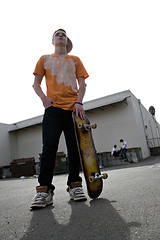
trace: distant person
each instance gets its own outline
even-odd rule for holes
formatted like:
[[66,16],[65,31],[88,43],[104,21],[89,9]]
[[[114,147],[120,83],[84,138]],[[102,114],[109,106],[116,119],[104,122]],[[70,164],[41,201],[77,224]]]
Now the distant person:
[[113,149],[112,150],[111,155],[115,157],[119,157],[119,150],[117,149],[117,145],[114,145]]
[[[41,56],[35,68],[34,72],[35,78],[33,88],[42,101],[45,110],[42,123],[43,143],[43,147],[40,162],[40,173],[38,178],[39,186],[36,187],[36,194],[31,205],[31,209],[45,207],[48,205],[53,203],[53,198],[55,186],[52,184],[53,174],[55,166],[55,161],[60,137],[62,132],[64,132],[68,153],[69,163],[69,174],[67,184],[68,186],[67,191],[72,199],[76,201],[87,200],[82,187],[82,178],[79,176],[80,162],[79,154],[76,140],[72,115],[74,109],[76,113],[76,116],[80,116],[80,118],[84,120],[85,114],[82,101],[84,96],[86,87],[85,80],[88,76],[88,74],[78,56],[68,55],[72,48],[72,42],[68,37],[65,30],[59,29],[54,32],[52,42],[55,48],[54,54],[45,55]],[[41,88],[41,83],[44,76],[46,81],[47,90],[47,94],[45,95]]]
[[120,154],[119,152],[120,156],[124,159],[127,159],[126,150],[127,152],[127,142],[122,139],[120,139],[120,141],[122,145],[121,149],[120,150]]

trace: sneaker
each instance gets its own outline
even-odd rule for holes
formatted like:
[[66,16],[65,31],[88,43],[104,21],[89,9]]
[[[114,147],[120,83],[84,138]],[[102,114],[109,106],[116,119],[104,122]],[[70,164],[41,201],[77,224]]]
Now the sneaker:
[[53,204],[53,194],[54,196],[53,190],[47,188],[49,187],[46,186],[37,186],[36,189],[37,192],[34,198],[32,203],[31,204],[30,208],[32,209],[37,208],[41,208],[45,207],[50,204]]
[[68,186],[67,191],[69,193],[70,197],[71,200],[78,201],[86,201],[87,199],[83,191],[82,184],[81,182],[75,182],[71,183],[71,186]]

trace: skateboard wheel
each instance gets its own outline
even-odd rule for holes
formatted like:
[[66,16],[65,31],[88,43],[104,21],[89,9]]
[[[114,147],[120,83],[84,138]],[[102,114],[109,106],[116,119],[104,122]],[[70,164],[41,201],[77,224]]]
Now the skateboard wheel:
[[83,126],[83,124],[82,123],[78,123],[78,128],[82,128]]
[[97,128],[97,124],[96,123],[92,123],[91,125],[92,129],[93,129]]
[[103,175],[103,179],[107,179],[108,178],[108,174],[106,173],[101,174]]
[[90,125],[86,124],[83,125],[83,126],[86,131],[88,131],[90,129]]
[[94,176],[90,176],[89,179],[90,182],[94,182],[95,180]]

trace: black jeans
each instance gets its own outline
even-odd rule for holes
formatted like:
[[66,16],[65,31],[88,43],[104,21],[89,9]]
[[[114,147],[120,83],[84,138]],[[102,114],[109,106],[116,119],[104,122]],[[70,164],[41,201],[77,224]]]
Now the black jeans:
[[53,174],[55,166],[55,162],[59,141],[62,131],[64,132],[65,139],[67,147],[68,152],[69,164],[68,163],[69,170],[69,174],[67,183],[69,186],[71,182],[82,181],[82,177],[79,177],[80,162],[78,150],[75,135],[73,122],[72,117],[72,111],[65,110],[51,106],[45,110],[43,118],[42,127],[43,147],[41,159],[40,164],[40,172],[38,180],[41,186],[47,186],[53,189],[54,187],[52,184]]

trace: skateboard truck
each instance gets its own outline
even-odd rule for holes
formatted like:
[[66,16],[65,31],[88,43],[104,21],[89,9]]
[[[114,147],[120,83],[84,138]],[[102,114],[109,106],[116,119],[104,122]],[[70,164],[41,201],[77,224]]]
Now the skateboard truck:
[[98,179],[102,179],[100,178],[107,179],[108,178],[108,174],[106,173],[101,174],[97,173],[91,173],[91,176],[89,177],[89,181],[92,182],[96,181]]
[[78,128],[81,128],[86,130],[87,131],[92,128],[93,129],[97,128],[97,124],[96,123],[88,124],[79,123],[78,126]]

